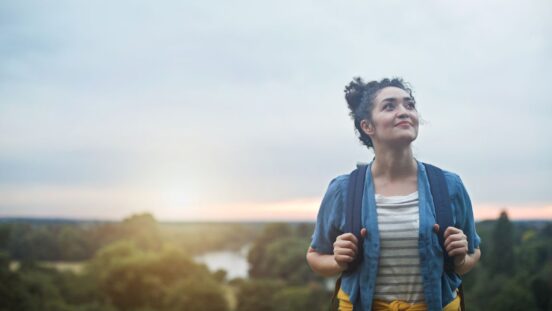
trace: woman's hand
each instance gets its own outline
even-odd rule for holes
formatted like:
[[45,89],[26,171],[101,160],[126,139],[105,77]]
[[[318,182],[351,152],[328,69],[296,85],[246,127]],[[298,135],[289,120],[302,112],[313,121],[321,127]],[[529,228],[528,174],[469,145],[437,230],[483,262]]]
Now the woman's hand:
[[[444,245],[448,255],[454,258],[454,269],[456,273],[462,275],[470,271],[480,259],[481,251],[477,248],[475,249],[473,254],[468,254],[468,243],[466,235],[464,234],[462,230],[454,227],[448,227],[444,233],[445,240]],[[439,232],[439,225],[435,224],[433,229],[436,233]]]
[[468,251],[468,244],[467,237],[462,230],[454,227],[448,227],[444,233],[444,237],[445,241],[444,243],[445,249],[450,257],[454,257],[454,266],[462,266],[465,262]]
[[[344,233],[346,234],[339,235],[333,245],[334,258],[340,270],[343,271],[347,269],[349,263],[353,261],[357,255],[358,249],[358,240],[354,234],[350,233]],[[364,227],[361,231],[361,236],[365,238],[367,231]]]

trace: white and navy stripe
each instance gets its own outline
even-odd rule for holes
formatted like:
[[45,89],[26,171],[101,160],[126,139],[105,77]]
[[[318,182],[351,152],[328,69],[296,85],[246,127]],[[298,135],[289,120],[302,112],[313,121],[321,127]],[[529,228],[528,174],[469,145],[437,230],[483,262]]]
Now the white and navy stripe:
[[400,300],[412,303],[419,303],[424,302],[424,296],[418,247],[419,227],[419,214],[418,191],[406,196],[391,196],[387,197],[376,194],[376,200],[381,249],[380,254],[378,274],[376,280],[376,286],[374,298],[386,301]]

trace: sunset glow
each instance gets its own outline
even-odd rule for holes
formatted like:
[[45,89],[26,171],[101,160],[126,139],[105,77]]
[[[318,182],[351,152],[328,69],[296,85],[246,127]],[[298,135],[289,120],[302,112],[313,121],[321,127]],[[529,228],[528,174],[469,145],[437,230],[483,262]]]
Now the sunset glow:
[[[315,197],[267,202],[259,201],[250,201],[214,204],[188,199],[183,195],[178,195],[177,190],[168,191],[135,187],[52,187],[30,187],[0,191],[0,205],[14,207],[10,210],[0,209],[0,217],[61,217],[66,218],[119,220],[136,213],[148,212],[153,214],[157,219],[167,221],[315,221],[322,197]],[[496,219],[503,210],[507,211],[510,218],[518,220],[552,219],[552,204],[547,203],[539,204],[513,204],[481,203],[473,202],[475,220]],[[34,205],[41,207],[25,213],[21,212],[22,208]]]

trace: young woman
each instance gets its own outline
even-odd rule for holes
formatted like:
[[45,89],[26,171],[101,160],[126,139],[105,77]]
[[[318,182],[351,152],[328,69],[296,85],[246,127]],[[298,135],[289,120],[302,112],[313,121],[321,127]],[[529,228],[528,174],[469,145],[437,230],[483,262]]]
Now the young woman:
[[363,144],[374,149],[375,158],[368,166],[365,181],[361,234],[364,238],[362,253],[357,253],[357,239],[353,233],[345,233],[345,204],[349,175],[342,175],[332,180],[321,204],[311,245],[307,253],[307,261],[314,271],[324,276],[333,276],[345,271],[356,256],[363,256],[361,263],[352,273],[343,274],[338,297],[340,310],[367,310],[459,310],[460,303],[457,290],[462,281],[460,276],[471,270],[480,258],[479,237],[476,233],[471,202],[459,176],[450,172],[444,172],[450,198],[454,226],[449,227],[444,231],[445,251],[453,258],[454,266],[453,271],[444,271],[443,252],[437,236],[439,229],[435,219],[435,212],[425,167],[414,158],[411,145],[418,135],[419,117],[411,89],[400,79],[386,79],[367,83],[356,77],[345,89],[346,98],[356,129]]

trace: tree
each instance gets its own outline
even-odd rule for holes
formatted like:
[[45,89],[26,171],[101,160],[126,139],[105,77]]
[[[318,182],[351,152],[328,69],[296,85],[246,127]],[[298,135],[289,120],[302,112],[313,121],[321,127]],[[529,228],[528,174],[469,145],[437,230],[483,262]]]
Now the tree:
[[242,311],[274,311],[275,310],[274,294],[285,286],[284,282],[266,279],[252,279],[241,283],[238,289],[237,299],[238,301],[237,306],[237,310]]
[[309,286],[301,286],[287,287],[279,291],[274,295],[275,311],[289,311],[296,310],[300,311],[305,310],[316,310],[323,311],[327,310],[331,300],[331,297],[328,292],[324,290],[322,286],[318,284],[312,284]]
[[548,281],[548,282],[544,279],[540,277],[534,279],[531,283],[530,288],[535,300],[536,304],[540,310],[552,310],[552,298],[549,296],[552,291],[552,280]]
[[89,272],[97,276],[98,287],[101,292],[106,295],[114,306],[123,311],[130,310],[189,310],[191,305],[199,304],[197,310],[226,310],[226,303],[222,289],[216,282],[205,266],[194,263],[191,258],[187,256],[179,250],[171,247],[165,247],[157,252],[144,250],[137,247],[134,241],[119,241],[99,251],[89,267]]
[[229,309],[227,301],[225,299],[223,290],[216,281],[210,278],[203,277],[199,278],[186,278],[179,281],[168,289],[164,303],[164,310],[171,311],[199,310],[206,311],[225,311]]
[[159,250],[162,243],[160,234],[157,222],[151,214],[147,213],[143,214],[136,214],[124,219],[121,225],[123,233],[123,238],[133,240],[139,248],[150,250]]
[[489,266],[491,273],[499,273],[512,275],[515,271],[514,242],[513,238],[514,232],[512,224],[509,220],[506,212],[503,211],[496,223],[492,233],[491,244],[491,249]]
[[60,230],[57,241],[60,247],[59,259],[73,261],[89,259],[91,256],[92,258],[93,251],[91,247],[90,242],[86,235],[86,231],[85,231],[78,227],[73,225],[64,225]]
[[517,311],[536,310],[535,302],[530,292],[521,286],[518,281],[514,279],[510,279],[510,280],[502,284],[501,291],[497,295],[489,297],[490,301],[489,310],[500,310]]
[[278,278],[283,280],[290,284],[295,285],[307,284],[310,281],[322,280],[308,267],[305,257],[306,251],[309,245],[309,240],[292,237],[288,237],[271,242],[266,247],[266,255],[263,259],[263,261],[259,263],[264,275],[273,278]]
[[259,278],[269,277],[273,274],[267,269],[266,262],[268,260],[267,245],[274,241],[288,237],[291,237],[293,232],[289,225],[282,223],[278,223],[274,224],[270,224],[266,226],[261,234],[255,241],[248,254],[248,260],[250,264],[249,273],[250,277]]

